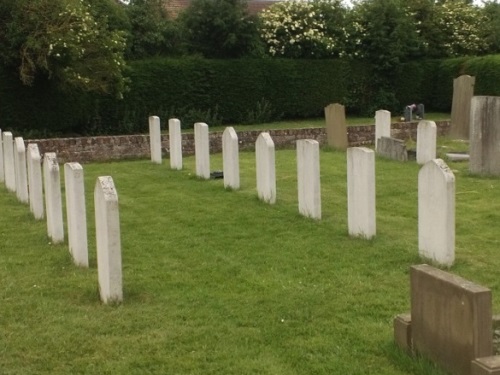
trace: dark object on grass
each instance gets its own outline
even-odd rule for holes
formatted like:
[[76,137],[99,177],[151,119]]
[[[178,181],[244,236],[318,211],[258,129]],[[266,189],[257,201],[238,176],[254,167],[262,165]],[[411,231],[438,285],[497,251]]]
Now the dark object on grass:
[[224,171],[214,171],[210,173],[210,178],[213,179],[222,179],[224,175],[223,172]]

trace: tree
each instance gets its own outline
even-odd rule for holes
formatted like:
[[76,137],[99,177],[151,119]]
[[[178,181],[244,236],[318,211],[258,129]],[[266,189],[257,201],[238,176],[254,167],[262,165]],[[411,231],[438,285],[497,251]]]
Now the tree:
[[485,22],[482,29],[482,35],[488,46],[487,53],[491,54],[500,53],[500,3],[496,0],[485,1],[481,12],[485,18]]
[[124,56],[125,40],[123,31],[109,29],[104,16],[98,20],[93,15],[91,5],[83,0],[7,0],[0,7],[0,61],[5,65],[17,68],[22,82],[27,85],[32,85],[38,75],[44,75],[57,82],[63,87],[71,87],[86,91],[122,95],[125,89],[125,80],[123,73],[125,66]]

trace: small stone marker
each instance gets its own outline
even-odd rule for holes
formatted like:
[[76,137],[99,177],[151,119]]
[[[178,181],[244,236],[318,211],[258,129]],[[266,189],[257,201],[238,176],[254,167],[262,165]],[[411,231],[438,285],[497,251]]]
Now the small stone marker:
[[347,129],[346,124],[345,113],[345,109],[343,105],[337,103],[326,106],[324,110],[325,111],[326,129],[328,145],[337,149],[342,150],[346,150],[348,146]]
[[72,256],[75,265],[85,267],[89,266],[88,257],[87,222],[86,215],[84,179],[83,167],[78,163],[73,162],[64,164],[65,174],[65,186],[66,200],[68,240],[69,250]]
[[210,179],[210,161],[209,144],[209,140],[208,125],[204,123],[195,123],[194,126],[195,150],[196,168],[196,175],[204,179]]
[[14,157],[13,136],[11,132],[4,132],[3,135],[4,169],[5,175],[5,184],[7,189],[12,192],[16,192],[16,185],[15,166]]
[[95,210],[96,232],[98,277],[100,297],[104,304],[123,301],[122,280],[122,268],[121,243],[119,213],[118,197],[112,177],[108,176],[98,177],[95,187],[94,194]]
[[19,201],[23,203],[29,203],[28,184],[27,174],[26,159],[26,150],[23,138],[21,137],[16,137],[14,140],[14,164],[15,168],[16,190],[16,195]]
[[471,363],[471,375],[500,375],[500,355],[491,356],[474,359]]
[[182,170],[183,166],[182,151],[182,142],[181,125],[180,120],[174,118],[169,120],[168,124],[169,132],[169,136],[170,158],[170,165],[171,169]]
[[35,219],[40,220],[44,218],[44,208],[43,185],[41,158],[38,146],[37,144],[28,144],[27,149],[27,161],[29,196],[30,209]]
[[47,222],[47,229],[49,238],[51,239],[53,243],[59,243],[64,241],[64,234],[63,217],[61,191],[60,176],[59,166],[57,160],[56,153],[50,152],[44,154],[43,169],[44,181],[45,199]]
[[238,137],[233,127],[226,127],[222,136],[223,168],[224,188],[239,189],[240,185],[239,160],[239,152]]
[[347,148],[347,172],[348,214],[348,226],[350,235],[363,237],[369,239],[375,236],[376,232],[375,175],[375,154],[373,150],[362,147]]
[[377,146],[378,140],[382,137],[391,137],[391,112],[384,110],[377,110],[375,116],[375,148],[377,151]]
[[149,119],[150,148],[151,156],[151,160],[153,163],[160,164],[162,163],[161,137],[160,120],[158,116],[150,116]]
[[435,122],[431,121],[424,121],[426,120],[418,122],[417,133],[417,144],[416,159],[417,163],[422,165],[436,158],[436,146],[437,128]]
[[275,162],[275,145],[270,135],[266,132],[261,132],[258,137],[255,145],[256,159],[256,170],[257,192],[259,199],[267,203],[274,204],[276,201],[276,185]]
[[3,148],[3,138],[2,131],[0,128],[0,182],[3,183],[5,182],[4,161]]
[[471,101],[470,132],[470,159],[469,168],[472,173],[500,176],[500,96],[474,96]]
[[377,152],[380,156],[388,158],[394,160],[405,162],[408,160],[408,154],[405,142],[401,140],[395,138],[387,137],[382,136],[377,143]]
[[419,252],[420,256],[430,259],[444,266],[452,266],[455,256],[455,176],[443,160],[439,159],[435,159],[428,162],[420,169],[418,177],[418,236]]
[[305,139],[297,141],[297,159],[298,181],[298,192],[299,212],[304,216],[316,219],[321,219],[321,201],[320,178],[319,144],[316,140]]
[[453,94],[451,114],[451,120],[450,137],[453,139],[461,139],[465,140],[469,139],[469,134],[470,130],[469,123],[470,119],[471,101],[474,94],[475,77],[472,77],[468,75],[463,75],[453,80]]
[[484,357],[493,355],[492,308],[492,297],[489,289],[473,283],[460,277],[427,265],[417,265],[410,268],[411,288],[411,330],[413,349],[418,353],[434,361],[452,374],[469,375],[471,371],[471,361],[479,357]]

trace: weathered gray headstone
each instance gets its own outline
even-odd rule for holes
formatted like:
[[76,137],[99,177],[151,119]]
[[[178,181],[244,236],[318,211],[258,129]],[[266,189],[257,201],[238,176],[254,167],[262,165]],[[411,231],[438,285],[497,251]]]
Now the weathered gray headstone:
[[23,138],[21,137],[16,137],[14,140],[14,163],[15,167],[16,189],[16,195],[19,201],[23,203],[29,203],[28,182],[27,178],[26,155],[26,150]]
[[377,149],[377,145],[378,141],[381,137],[391,137],[391,112],[384,110],[377,110],[375,116],[375,149]]
[[196,170],[196,175],[204,179],[210,179],[210,161],[209,142],[209,138],[208,125],[204,123],[195,123],[194,126],[195,150]]
[[297,159],[298,181],[298,192],[299,212],[304,216],[316,219],[321,219],[321,200],[320,177],[319,143],[315,140],[306,139],[297,141]]
[[65,174],[65,186],[66,200],[68,240],[69,250],[72,256],[75,265],[85,267],[89,266],[88,255],[87,224],[85,200],[84,175],[82,166],[79,163],[73,162],[64,164]]
[[4,161],[3,148],[3,138],[2,131],[0,128],[0,181],[1,183],[5,182]]
[[29,196],[30,209],[35,219],[40,220],[44,218],[44,210],[43,183],[42,173],[41,158],[40,152],[37,144],[33,144],[29,143],[27,147],[27,161]]
[[328,105],[324,110],[325,114],[326,125],[327,141],[329,146],[341,150],[346,150],[348,146],[347,129],[346,124],[345,113],[345,109],[343,105],[337,103]]
[[451,116],[451,120],[450,137],[453,139],[462,139],[466,140],[469,139],[470,128],[469,125],[470,118],[471,100],[474,94],[475,77],[467,75],[463,75],[453,80],[453,94]]
[[120,302],[123,300],[122,279],[122,268],[121,243],[118,197],[112,177],[108,176],[98,177],[94,192],[97,255],[98,277],[100,297],[105,304],[109,303]]
[[430,259],[441,265],[450,266],[453,264],[455,257],[455,176],[443,160],[439,159],[435,159],[428,162],[420,169],[418,177],[418,239],[419,253],[422,257]]
[[239,152],[238,137],[233,127],[226,127],[223,133],[222,138],[223,165],[224,183],[224,188],[239,189],[240,185],[239,160]]
[[16,192],[16,185],[15,168],[14,155],[13,136],[11,132],[3,132],[3,143],[4,161],[5,183],[7,189],[12,192]]
[[148,120],[149,120],[150,149],[151,155],[151,160],[153,163],[160,164],[162,163],[161,137],[160,120],[158,116],[150,116]]
[[182,142],[181,125],[180,120],[174,118],[169,120],[168,124],[169,132],[170,160],[171,169],[182,170],[183,166],[182,151]]
[[270,135],[266,132],[261,132],[258,137],[255,145],[256,159],[256,169],[257,193],[260,200],[272,204],[276,203],[276,186],[275,163],[275,145]]
[[377,154],[384,157],[394,160],[406,162],[408,159],[408,155],[405,142],[401,140],[389,137],[381,137],[378,141]]
[[417,142],[416,159],[417,163],[422,165],[431,160],[436,159],[436,151],[437,129],[435,122],[431,121],[424,121],[419,122],[417,129]]
[[348,224],[349,234],[352,236],[357,236],[369,239],[375,236],[376,232],[375,175],[375,154],[373,150],[362,147],[347,148],[347,162]]
[[49,152],[44,154],[43,169],[44,180],[45,200],[48,236],[52,241],[54,243],[64,242],[64,235],[63,216],[61,190],[59,165],[57,160],[56,153]]
[[469,168],[472,173],[500,176],[500,96],[474,96],[471,101],[470,132],[470,157]]

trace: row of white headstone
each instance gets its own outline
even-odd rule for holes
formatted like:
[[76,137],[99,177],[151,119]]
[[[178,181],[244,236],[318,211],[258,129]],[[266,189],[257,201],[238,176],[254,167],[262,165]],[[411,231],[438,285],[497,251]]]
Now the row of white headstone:
[[[26,150],[23,137],[13,137],[11,132],[0,132],[0,182],[4,182],[8,191],[15,192],[19,201],[30,205],[30,209],[35,219],[42,220],[46,216],[48,236],[52,243],[63,243],[64,238],[63,209],[59,166],[55,152],[46,152],[42,159],[37,144],[29,143]],[[121,247],[118,203],[118,198],[113,180],[110,176],[103,176],[97,178],[94,193],[98,273],[98,277],[101,300],[105,303],[123,301],[122,287]],[[82,267],[89,267],[88,254],[87,225],[83,168],[79,163],[73,162],[64,164],[68,242],[69,251],[75,264]]]
[[[441,158],[436,160],[436,127],[433,122],[424,121],[419,124],[417,142],[421,144],[421,156],[420,163],[424,164],[419,173],[418,185],[419,237],[419,253],[424,257],[444,265],[451,265],[454,260],[455,222],[455,194],[454,175]],[[347,148],[347,181],[348,231],[351,236],[373,238],[376,234],[375,154],[373,150],[363,147]],[[319,144],[316,140],[304,139],[297,141],[297,164],[298,202],[300,214],[315,219],[321,219],[320,160]],[[273,204],[276,200],[275,144],[268,132],[262,132],[258,137],[255,144],[256,160],[256,181],[258,197],[265,202]],[[239,171],[238,138],[233,127],[227,127],[222,134],[224,187],[239,189]],[[195,141],[196,176],[206,179],[210,178],[210,161],[208,127],[206,123],[195,123]],[[176,132],[170,134],[170,144],[175,143],[181,146],[180,121],[172,118],[169,122],[169,130],[172,123],[176,128]],[[155,151],[161,145],[159,119],[154,117],[157,139],[152,132],[151,142],[157,144]],[[182,147],[178,146],[175,152],[176,164],[170,166],[175,169],[182,169]],[[161,146],[160,150],[153,161],[161,164]],[[387,127],[390,135],[390,121]]]

